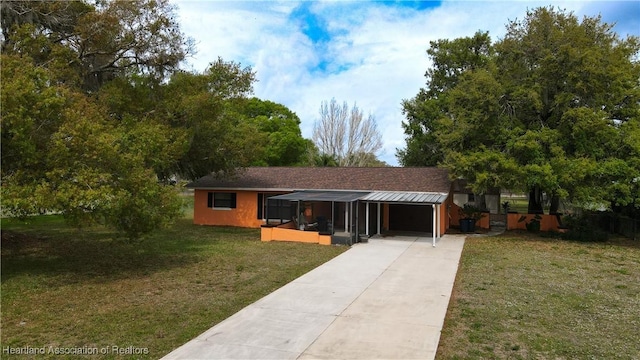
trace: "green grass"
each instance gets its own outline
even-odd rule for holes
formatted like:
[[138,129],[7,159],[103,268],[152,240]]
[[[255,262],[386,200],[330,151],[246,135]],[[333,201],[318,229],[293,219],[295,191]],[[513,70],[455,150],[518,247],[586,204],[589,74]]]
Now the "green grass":
[[[1,300],[2,312],[2,347],[82,347],[111,348],[106,358],[118,358],[112,351],[112,346],[146,348],[149,353],[135,358],[159,358],[242,308],[346,250],[342,247],[280,242],[263,243],[259,241],[259,229],[195,226],[189,218],[181,219],[171,228],[134,243],[115,238],[113,232],[96,227],[81,230],[69,229],[58,216],[33,217],[26,223],[2,218]],[[49,353],[47,357],[60,357]]]
[[513,198],[514,199],[504,200],[509,202],[510,206],[509,207],[509,211],[514,211],[519,213],[524,214],[528,213],[528,201],[527,199],[523,199]]
[[640,243],[619,239],[606,243],[590,244],[539,238],[525,233],[508,233],[502,237],[468,238],[465,245],[437,355],[439,359],[640,359],[640,344],[637,340],[640,327]]

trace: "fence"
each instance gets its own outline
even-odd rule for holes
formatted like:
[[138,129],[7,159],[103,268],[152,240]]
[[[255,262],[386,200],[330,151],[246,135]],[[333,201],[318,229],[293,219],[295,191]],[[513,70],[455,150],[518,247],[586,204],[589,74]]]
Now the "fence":
[[613,234],[619,234],[634,240],[640,240],[640,219],[637,219],[606,212],[594,213],[589,215],[594,224],[595,224],[601,229],[609,232]]
[[640,220],[626,217],[618,217],[618,224],[617,233],[632,239],[636,240],[640,239]]

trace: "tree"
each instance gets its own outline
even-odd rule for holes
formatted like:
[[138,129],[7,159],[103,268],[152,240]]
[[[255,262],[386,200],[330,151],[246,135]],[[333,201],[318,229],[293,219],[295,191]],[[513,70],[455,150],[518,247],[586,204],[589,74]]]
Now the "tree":
[[[178,215],[181,203],[174,188],[159,184],[153,171],[146,166],[145,158],[150,161],[163,155],[151,147],[144,147],[146,137],[138,137],[135,148],[131,146],[131,131],[110,121],[101,107],[81,92],[56,84],[52,81],[48,70],[33,65],[26,58],[13,55],[2,55],[2,72],[3,84],[0,97],[2,104],[2,189],[3,209],[16,216],[25,216],[46,211],[59,212],[70,222],[78,226],[96,222],[111,225],[130,238],[138,238],[143,234],[166,224]],[[146,132],[153,133],[155,128],[148,128]]]
[[[630,145],[627,139],[638,126],[640,107],[640,68],[637,58],[640,47],[637,37],[619,38],[610,25],[602,23],[600,17],[585,17],[581,22],[571,13],[550,8],[539,8],[529,12],[524,20],[511,22],[503,39],[492,45],[485,39],[481,47],[463,45],[472,42],[469,38],[433,43],[429,53],[434,57],[434,68],[427,72],[427,89],[421,90],[417,97],[404,103],[409,119],[404,124],[408,148],[398,152],[401,162],[420,161],[420,149],[435,149],[436,156],[426,157],[449,169],[454,177],[466,177],[474,191],[481,194],[493,186],[529,193],[529,212],[542,212],[543,193],[552,199],[551,212],[556,212],[560,197],[584,205],[602,204],[625,205],[633,202],[633,179],[639,175],[637,146]],[[456,44],[454,49],[442,47]],[[462,58],[468,65],[460,66]],[[479,58],[477,49],[483,49]]]
[[402,166],[434,166],[443,161],[444,154],[436,136],[438,120],[447,116],[450,108],[448,97],[448,91],[456,86],[462,74],[475,69],[482,68],[489,62],[492,53],[491,40],[487,32],[477,32],[474,36],[450,40],[445,39],[431,42],[430,47],[427,51],[433,62],[433,67],[428,69],[425,75],[427,79],[427,87],[420,90],[415,98],[402,100],[403,115],[408,119],[402,124],[406,137],[406,149],[397,149],[397,157]]
[[237,103],[243,101],[251,92],[255,75],[250,69],[218,59],[201,75],[178,71],[179,63],[189,51],[189,42],[180,32],[171,7],[167,1],[136,0],[99,2],[94,5],[87,2],[2,2],[1,104],[2,152],[1,187],[4,211],[15,216],[26,216],[46,212],[59,212],[70,222],[78,226],[98,222],[112,226],[131,238],[136,238],[167,223],[179,215],[180,200],[176,191],[166,180],[175,174],[194,179],[212,172],[226,174],[253,163],[263,144],[256,138],[257,126],[236,116]]
[[386,167],[390,165],[385,162],[385,161],[379,159],[372,153],[367,153],[363,154],[358,154],[355,156],[359,157],[361,165],[359,166],[368,167]]
[[172,169],[171,174],[178,174],[185,178],[194,179],[213,173],[228,174],[233,173],[236,169],[250,165],[261,154],[264,143],[262,136],[255,136],[258,131],[255,125],[243,120],[237,113],[238,105],[244,102],[247,96],[252,93],[255,75],[250,68],[242,68],[240,64],[232,62],[225,62],[220,58],[214,62],[201,74],[178,72],[172,76],[167,86],[163,87],[161,109],[163,120],[174,129],[186,132],[187,139],[185,151]]
[[202,73],[178,71],[173,74],[167,83],[158,82],[154,77],[147,75],[137,75],[115,79],[104,85],[97,94],[97,98],[107,109],[112,120],[131,127],[146,128],[152,126],[165,135],[157,141],[165,139],[167,149],[161,150],[158,143],[145,145],[156,147],[158,153],[164,154],[163,161],[150,164],[160,179],[165,182],[176,176],[193,180],[213,172],[225,175],[233,173],[236,169],[250,165],[261,156],[266,140],[257,127],[237,112],[252,91],[255,75],[250,68],[218,58]]
[[623,134],[619,125],[638,121],[640,94],[639,82],[640,72],[637,56],[640,49],[637,37],[620,39],[609,24],[602,23],[600,17],[585,17],[581,22],[572,14],[548,8],[540,8],[528,13],[523,21],[509,23],[506,37],[496,45],[499,80],[505,87],[505,104],[514,111],[519,136],[512,141],[510,149],[526,173],[530,174],[527,188],[530,194],[530,208],[532,212],[541,211],[540,194],[544,192],[552,198],[564,197],[583,204],[593,204],[605,201],[627,203],[628,199],[611,197],[615,192],[611,184],[623,182],[626,189],[631,185],[629,176],[639,172],[627,166],[639,155],[623,144]]
[[299,117],[284,105],[275,103],[271,101],[258,99],[254,97],[237,103],[237,112],[242,121],[249,123],[256,127],[258,132],[253,136],[253,140],[265,143],[263,149],[251,165],[255,166],[295,166],[305,163],[307,150],[310,145],[310,141],[302,137]]
[[346,101],[340,107],[334,98],[330,102],[324,101],[320,108],[320,119],[315,122],[313,132],[314,142],[318,148],[320,153],[335,157],[339,166],[365,166],[370,159],[371,154],[375,154],[382,146],[382,142],[375,118],[370,114],[366,119],[361,111],[355,104],[350,110]]
[[316,152],[310,159],[310,164],[317,167],[335,167],[339,166],[337,161],[334,156],[326,154],[320,154]]
[[2,3],[2,29],[3,33],[2,52],[29,55],[37,64],[64,70],[55,72],[59,81],[79,83],[85,91],[93,92],[112,79],[128,74],[146,74],[162,79],[177,69],[179,64],[193,51],[193,41],[180,32],[174,6],[167,0],[117,0],[113,1],[100,1],[93,5],[83,1],[60,2],[40,1],[7,1]]

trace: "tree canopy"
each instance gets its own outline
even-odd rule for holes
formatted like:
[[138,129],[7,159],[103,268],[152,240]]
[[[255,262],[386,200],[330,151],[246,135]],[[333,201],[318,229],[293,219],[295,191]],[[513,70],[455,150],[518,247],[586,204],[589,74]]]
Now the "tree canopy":
[[166,224],[179,215],[181,203],[175,187],[169,185],[175,177],[193,179],[212,173],[225,175],[250,164],[289,165],[298,163],[309,141],[301,137],[298,117],[282,105],[250,98],[256,78],[252,69],[218,58],[201,74],[180,70],[181,62],[193,51],[192,42],[181,33],[173,6],[166,0],[98,1],[96,2],[2,1],[1,89],[2,187],[3,210],[7,215],[26,216],[46,212],[62,213],[70,222],[81,225],[97,222],[114,227],[130,238],[136,238]]
[[3,52],[15,52],[29,56],[38,64],[49,63],[47,67],[59,69],[56,73],[60,80],[76,82],[86,91],[94,91],[110,80],[126,74],[148,74],[160,80],[177,69],[181,61],[193,51],[193,42],[181,33],[174,9],[168,0],[150,1],[146,0],[99,1],[92,5],[88,2],[74,1],[64,2],[42,1],[27,2],[23,1],[2,1]]
[[551,212],[555,212],[560,198],[586,206],[607,204],[612,207],[640,205],[637,182],[640,177],[640,154],[637,141],[640,127],[640,65],[638,61],[640,43],[637,37],[620,38],[600,17],[586,17],[580,20],[572,13],[544,6],[528,12],[524,19],[509,22],[505,37],[492,44],[488,33],[479,32],[471,37],[433,42],[428,52],[434,64],[426,73],[427,85],[417,96],[402,103],[407,120],[403,123],[408,147],[397,152],[402,165],[439,165],[450,169],[452,176],[466,178],[474,191],[481,194],[493,187],[525,192],[530,195],[529,212],[542,212],[542,194],[552,197]]
[[271,101],[258,99],[254,97],[237,103],[238,116],[257,129],[252,137],[253,141],[264,143],[262,150],[252,162],[252,166],[292,166],[303,165],[307,163],[307,154],[313,143],[308,139],[302,137],[300,126],[301,121],[297,115],[285,106]]

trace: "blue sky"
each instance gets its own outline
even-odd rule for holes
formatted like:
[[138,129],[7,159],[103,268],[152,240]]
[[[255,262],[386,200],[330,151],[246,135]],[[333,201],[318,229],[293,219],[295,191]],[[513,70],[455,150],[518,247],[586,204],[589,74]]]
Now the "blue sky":
[[188,68],[200,72],[220,56],[226,61],[236,61],[255,70],[258,81],[254,86],[254,96],[283,104],[300,116],[303,136],[310,138],[321,102],[333,98],[340,102],[356,103],[364,113],[373,115],[383,136],[384,146],[378,157],[390,164],[397,165],[394,149],[403,147],[401,100],[413,97],[425,83],[424,73],[430,65],[426,52],[431,40],[472,36],[477,30],[488,31],[493,40],[502,38],[508,21],[524,18],[527,9],[550,5],[571,11],[580,17],[600,14],[605,22],[617,23],[614,30],[624,37],[628,34],[640,36],[640,1],[408,1],[348,1],[344,0],[318,1],[276,1],[172,0],[177,6],[183,32],[195,40],[198,53],[189,59]]

